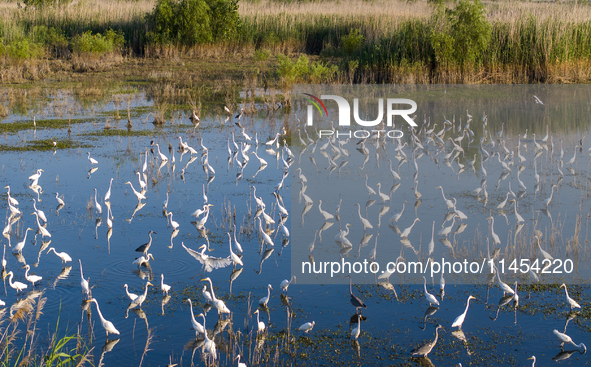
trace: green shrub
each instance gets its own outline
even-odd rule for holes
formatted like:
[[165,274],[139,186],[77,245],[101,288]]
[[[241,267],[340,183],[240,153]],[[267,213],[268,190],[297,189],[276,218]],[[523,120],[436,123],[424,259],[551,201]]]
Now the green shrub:
[[76,53],[82,54],[83,53],[90,53],[97,54],[113,52],[117,51],[123,46],[124,38],[122,33],[118,33],[112,30],[107,30],[104,35],[97,33],[93,35],[91,31],[87,31],[82,34],[73,37],[71,41],[72,50]]
[[65,36],[63,30],[58,29],[53,27],[49,27],[43,25],[39,26],[35,26],[33,29],[33,37],[35,42],[44,45],[51,55],[58,57],[62,56],[68,52],[68,41]]
[[158,0],[153,11],[147,17],[149,30],[148,37],[150,43],[171,43],[188,46],[210,43],[216,41],[226,41],[235,38],[240,30],[241,24],[238,12],[238,0]]
[[257,62],[263,62],[267,60],[268,60],[271,55],[270,51],[268,50],[262,49],[264,50],[256,50],[254,54],[254,57]]
[[364,39],[363,35],[359,35],[360,31],[359,29],[351,29],[348,35],[342,38],[342,44],[345,51],[348,55],[352,54],[356,51],[362,46]]
[[309,58],[304,55],[300,56],[296,61],[292,61],[289,57],[280,54],[278,57],[278,73],[285,83],[289,85],[298,82],[304,82],[319,83],[328,82],[334,79],[338,70],[337,65],[327,66],[320,62],[314,62],[310,64]]
[[44,51],[42,45],[38,44],[33,41],[26,38],[21,39],[12,41],[9,44],[5,46],[5,51],[8,56],[13,59],[21,60],[25,60],[34,58],[43,57]]

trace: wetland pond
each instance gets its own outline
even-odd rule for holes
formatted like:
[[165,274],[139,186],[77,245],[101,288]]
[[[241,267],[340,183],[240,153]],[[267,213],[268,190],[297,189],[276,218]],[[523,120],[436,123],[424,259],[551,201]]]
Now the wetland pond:
[[[19,203],[20,215],[13,216],[7,195],[3,190],[5,272],[14,272],[14,281],[26,283],[24,265],[30,265],[30,272],[43,277],[32,294],[32,285],[17,295],[5,276],[2,298],[8,309],[24,298],[46,299],[36,332],[39,353],[45,353],[59,319],[58,336],[78,334],[94,366],[237,365],[236,356],[248,365],[307,366],[311,365],[448,366],[532,365],[528,358],[535,354],[538,365],[587,366],[588,355],[569,343],[562,349],[553,329],[568,334],[576,344],[590,341],[591,305],[588,228],[590,206],[590,87],[582,86],[409,87],[396,91],[417,102],[415,133],[398,121],[403,139],[318,138],[318,127],[303,126],[307,101],[298,98],[302,93],[328,94],[318,86],[300,86],[292,91],[293,107],[271,110],[247,104],[241,117],[239,104],[228,114],[221,103],[202,116],[196,128],[190,120],[190,107],[171,107],[162,126],[153,125],[158,108],[142,90],[82,104],[71,91],[60,90],[34,102],[28,112],[16,108],[0,123],[0,182]],[[440,304],[431,308],[425,298],[422,274],[354,274],[352,292],[365,302],[358,340],[350,338],[357,319],[355,307],[351,306],[347,274],[302,274],[300,264],[349,261],[386,263],[418,261],[429,265],[429,259],[456,261],[505,261],[500,277],[511,286],[518,282],[519,305],[515,306],[487,271],[471,275],[446,274],[445,292],[440,292],[440,274],[426,274],[426,286]],[[545,254],[572,263],[572,270],[561,274],[541,274],[536,282],[530,272],[510,272],[512,260],[543,261]],[[240,243],[243,265],[222,266],[209,272],[184,247],[222,258],[239,251],[234,241]],[[204,338],[193,331],[188,297],[192,300],[195,317],[203,312],[209,336],[218,347],[215,362],[203,352]],[[119,333],[106,336],[96,306],[86,302],[81,286],[79,259],[103,317],[114,324]],[[232,312],[221,317],[201,293],[210,276],[215,293]],[[441,324],[438,341],[427,358],[411,358],[409,351],[434,338],[437,324]],[[133,250],[148,241],[149,231],[153,231],[149,265],[139,267],[132,262],[142,254]],[[51,237],[39,235],[32,201],[39,199],[35,206],[45,212]],[[143,294],[148,281],[152,283],[142,307],[130,308],[124,283],[131,293]],[[469,294],[474,296],[461,330],[452,327],[453,320],[464,311]],[[582,308],[570,314],[562,282]],[[132,188],[140,190],[139,178],[146,183],[145,199],[139,202]],[[211,208],[198,219],[191,214],[204,206],[204,194]],[[337,233],[351,223],[347,241],[335,241]],[[257,308],[267,330],[257,336]],[[65,267],[51,249],[71,255]],[[303,323],[315,321],[315,327],[307,333],[297,330]],[[279,283],[297,275],[284,294]],[[166,297],[161,290],[161,275],[171,288]],[[265,296],[272,285],[267,307],[259,307],[259,300]],[[28,178],[42,168],[36,187]],[[328,116],[337,115],[335,107],[326,102]],[[196,153],[179,146],[179,135]],[[364,229],[360,216],[368,220],[373,227]],[[260,232],[259,222],[267,229],[268,241]],[[14,249],[27,236],[21,254]],[[265,204],[265,211],[257,210],[259,197]],[[456,207],[448,207],[441,190]],[[467,220],[450,214],[461,210]],[[56,192],[66,204],[58,207]],[[452,225],[447,235],[437,233]],[[110,200],[103,200],[110,186]],[[369,195],[366,184],[377,192]]]

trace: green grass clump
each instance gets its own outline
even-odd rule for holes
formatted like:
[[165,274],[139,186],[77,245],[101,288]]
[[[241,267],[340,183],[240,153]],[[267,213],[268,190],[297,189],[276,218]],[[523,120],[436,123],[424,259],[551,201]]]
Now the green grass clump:
[[53,140],[49,139],[43,140],[37,140],[28,142],[25,146],[0,145],[0,151],[12,151],[16,152],[37,151],[47,151],[59,149],[88,148],[91,147],[90,145],[72,141],[68,140],[57,141],[56,147],[53,144]]
[[[91,121],[87,119],[48,119],[46,120],[36,120],[36,128],[41,129],[54,129],[65,128],[73,124],[77,124]],[[17,121],[19,122],[7,123],[0,123],[0,133],[16,133],[20,131],[25,130],[36,129],[32,121]]]
[[122,33],[113,31],[112,29],[108,29],[104,35],[97,33],[93,35],[90,30],[74,37],[71,42],[73,52],[80,54],[103,54],[118,51],[123,45],[125,40]]

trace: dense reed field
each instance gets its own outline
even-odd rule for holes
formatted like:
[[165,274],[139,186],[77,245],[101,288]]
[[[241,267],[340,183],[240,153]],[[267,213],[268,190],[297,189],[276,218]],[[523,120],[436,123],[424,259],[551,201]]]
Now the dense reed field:
[[[175,58],[212,56],[222,58],[230,56],[253,57],[258,60],[270,58],[276,67],[275,80],[285,82],[344,82],[467,83],[540,82],[547,83],[586,82],[590,80],[591,34],[591,6],[574,3],[526,2],[497,1],[480,3],[466,0],[437,6],[425,1],[408,2],[379,0],[371,1],[356,0],[305,2],[269,1],[196,0],[121,1],[102,0],[66,2],[38,9],[15,2],[0,2],[0,53],[3,57],[3,80],[8,81],[16,77],[5,70],[18,68],[17,74],[25,79],[41,78],[57,68],[79,71],[103,70],[124,62],[129,57]],[[189,9],[181,27],[163,11],[175,5]],[[300,60],[306,66],[302,72],[292,60],[306,54],[316,61]],[[210,20],[203,22],[201,14],[209,14]],[[57,66],[48,61],[60,60]],[[207,12],[202,4],[208,4]]]

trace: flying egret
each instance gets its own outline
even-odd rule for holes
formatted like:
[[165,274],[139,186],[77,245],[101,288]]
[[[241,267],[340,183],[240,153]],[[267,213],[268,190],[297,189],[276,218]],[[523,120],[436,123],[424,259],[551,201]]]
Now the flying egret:
[[267,296],[266,297],[262,297],[259,301],[259,305],[264,308],[266,308],[268,303],[270,299],[270,291],[274,288],[272,288],[271,284],[268,284],[267,290],[268,290]]
[[88,280],[84,278],[82,264],[80,259],[79,258],[80,274],[81,278],[81,282],[80,284],[83,292],[86,294],[86,295],[88,299],[91,295],[90,291],[89,282]]
[[25,274],[25,279],[30,282],[32,283],[33,287],[34,287],[36,282],[38,282],[42,280],[42,277],[37,275],[30,275],[28,274],[30,270],[30,264],[29,266],[28,264],[23,267],[24,268],[26,269]]
[[170,292],[171,286],[169,285],[164,283],[164,279],[163,281],[164,276],[165,275],[161,274],[161,280],[160,284],[162,293],[168,295],[169,290]]
[[563,333],[562,333],[555,329],[553,332],[561,341],[560,347],[561,346],[562,347],[565,343],[569,343],[580,349],[581,348],[583,348],[586,353],[586,348],[585,344],[581,343],[579,344],[575,344],[571,337]]
[[438,332],[440,328],[444,327],[440,325],[437,325],[436,330],[436,335],[434,340],[414,349],[410,352],[412,357],[426,357],[432,350],[436,344],[438,339]]
[[575,300],[570,297],[567,288],[567,286],[563,283],[560,287],[560,288],[564,287],[565,289],[566,296],[567,302],[568,303],[570,307],[570,311],[572,311],[574,307],[575,308],[581,308],[581,307]]
[[465,311],[455,319],[452,325],[452,327],[458,327],[460,330],[464,321],[469,307],[470,301],[471,299],[475,299],[475,297],[471,295],[468,298]]
[[[206,332],[204,328],[201,324],[196,321],[193,310],[192,303],[191,299],[190,298],[186,299],[190,306],[191,316],[191,320],[192,326],[195,331],[196,339],[200,333],[203,334]],[[201,312],[197,317],[205,316]]]
[[426,283],[426,279],[423,275],[424,283],[424,290],[425,296],[430,305],[430,306],[434,304],[438,306],[439,306],[439,302],[434,295],[430,294],[427,290]]
[[89,301],[95,303],[102,325],[106,332],[107,341],[108,339],[109,333],[118,335],[120,334],[118,330],[114,327],[113,323],[105,319],[102,314],[100,310],[99,305],[96,299],[94,298],[93,298]]
[[266,327],[264,322],[260,321],[259,316],[259,310],[257,309],[253,314],[253,315],[256,314],[257,316],[257,332],[259,333],[264,332]]
[[207,247],[205,244],[198,248],[202,250],[200,253],[187,247],[186,247],[182,241],[182,246],[188,253],[202,264],[206,272],[210,272],[215,269],[223,268],[232,264],[232,260],[229,257],[225,258],[218,258],[210,256],[205,254]]
[[47,254],[52,251],[53,251],[55,255],[56,255],[60,258],[62,262],[62,266],[66,265],[64,264],[73,260],[72,259],[66,252],[56,252],[54,248],[55,247],[50,247],[48,251],[47,250]]

